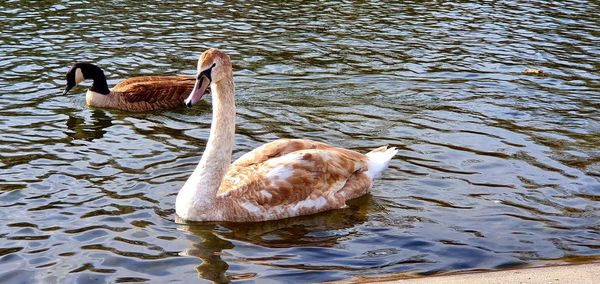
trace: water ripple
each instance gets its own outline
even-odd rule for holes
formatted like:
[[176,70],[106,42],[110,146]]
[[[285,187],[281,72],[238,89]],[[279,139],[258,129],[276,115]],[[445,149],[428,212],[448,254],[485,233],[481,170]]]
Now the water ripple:
[[[596,259],[600,252],[600,154],[598,150],[600,97],[598,5],[592,1],[454,2],[355,3],[351,2],[290,3],[259,1],[250,3],[168,3],[119,1],[107,4],[85,0],[56,3],[7,1],[0,10],[0,199],[0,278],[8,282],[144,282],[193,281],[200,277],[210,281],[257,280],[317,282],[375,273],[418,272],[428,274],[453,270],[498,269],[547,260],[579,261]],[[233,57],[236,80],[238,113],[235,157],[278,137],[314,138],[363,152],[386,143],[401,150],[384,176],[374,186],[372,194],[351,202],[347,209],[293,219],[255,224],[182,224],[174,221],[174,196],[196,164],[209,136],[211,103],[202,101],[196,108],[138,114],[87,108],[81,86],[70,95],[60,96],[68,66],[77,61],[95,62],[103,67],[111,85],[128,76],[151,74],[194,74],[198,54],[207,47],[221,47]],[[524,68],[541,68],[543,75],[523,75]]]

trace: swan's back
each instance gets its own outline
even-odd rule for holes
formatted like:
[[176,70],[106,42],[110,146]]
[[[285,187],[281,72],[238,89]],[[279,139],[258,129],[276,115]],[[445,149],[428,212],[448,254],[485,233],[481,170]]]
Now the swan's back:
[[371,180],[366,174],[368,163],[368,157],[360,153],[314,141],[298,139],[282,139],[264,145],[243,156],[231,165],[216,196],[231,208],[224,210],[234,213],[236,219],[231,221],[252,221],[269,220],[311,214],[331,209],[344,207],[346,200],[365,194],[371,186]]

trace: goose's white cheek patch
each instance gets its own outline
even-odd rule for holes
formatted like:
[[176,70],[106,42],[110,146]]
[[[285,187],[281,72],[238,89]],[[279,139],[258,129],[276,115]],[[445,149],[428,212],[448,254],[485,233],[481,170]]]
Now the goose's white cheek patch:
[[75,80],[76,84],[78,84],[85,79],[82,72],[80,68],[77,68],[75,71]]

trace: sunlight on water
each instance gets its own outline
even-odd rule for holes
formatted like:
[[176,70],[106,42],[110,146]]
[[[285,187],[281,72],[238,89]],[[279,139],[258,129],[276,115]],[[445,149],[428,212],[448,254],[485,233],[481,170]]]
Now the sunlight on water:
[[[221,282],[239,279],[310,282],[343,279],[357,275],[405,272],[430,273],[470,269],[492,269],[559,259],[583,259],[600,255],[600,153],[598,149],[600,133],[600,62],[598,5],[592,1],[472,3],[415,1],[402,4],[330,2],[308,4],[281,2],[171,4],[137,1],[114,1],[102,4],[91,1],[5,1],[0,11],[0,280],[9,283],[31,283],[35,281],[92,283],[148,281],[161,283],[202,279]],[[176,194],[198,161],[209,134],[211,111],[209,100],[191,109],[135,114],[86,107],[83,86],[62,97],[66,71],[76,60],[100,64],[112,85],[127,77],[146,74],[195,74],[197,56],[208,47],[219,47],[230,54],[234,63],[238,112],[235,157],[275,138],[309,138],[364,152],[387,143],[401,150],[368,196],[352,201],[348,209],[293,219],[255,224],[177,224],[173,208]],[[541,68],[543,75],[523,75],[525,68]]]

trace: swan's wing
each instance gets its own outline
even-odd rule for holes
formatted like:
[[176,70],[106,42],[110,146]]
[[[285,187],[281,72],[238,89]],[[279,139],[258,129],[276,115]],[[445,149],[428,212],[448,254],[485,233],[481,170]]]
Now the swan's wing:
[[[370,179],[365,180],[368,163],[368,158],[364,155],[353,151],[329,146],[327,149],[312,149],[296,151],[267,160],[261,163],[247,166],[232,166],[224,179],[217,196],[237,201],[240,207],[257,216],[267,214],[271,215],[266,219],[273,219],[291,216],[310,214],[344,206],[344,202],[351,197],[361,196],[343,191],[349,181],[358,184],[350,186],[364,194],[371,187]],[[264,215],[256,219],[265,219]]]
[[144,102],[152,104],[157,103],[163,103],[183,105],[183,101],[192,91],[195,81],[195,77],[177,76],[141,76],[127,79],[116,85],[111,91],[118,93],[122,101],[126,103],[139,103]]
[[279,139],[265,144],[243,155],[233,163],[233,166],[248,166],[262,163],[270,159],[276,158],[296,151],[310,149],[328,149],[334,147],[324,143],[304,139]]

